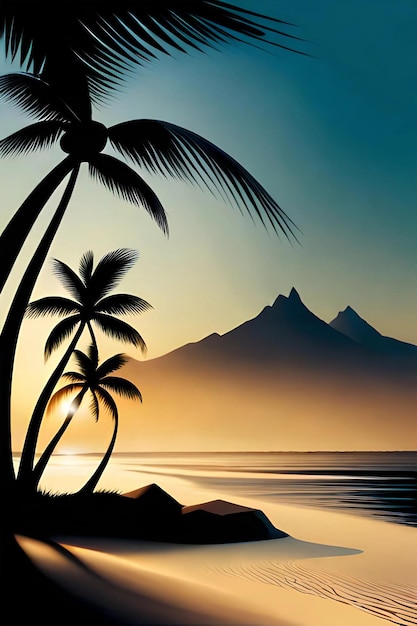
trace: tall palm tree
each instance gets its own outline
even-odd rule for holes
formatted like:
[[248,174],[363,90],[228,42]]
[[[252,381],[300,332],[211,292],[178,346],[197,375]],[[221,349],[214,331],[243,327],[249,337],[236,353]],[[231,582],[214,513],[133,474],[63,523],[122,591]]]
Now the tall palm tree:
[[[156,195],[143,179],[123,162],[112,157],[101,153],[108,140],[106,128],[101,124],[92,120],[91,102],[87,93],[84,99],[85,107],[80,106],[76,109],[57,95],[56,89],[40,78],[29,74],[15,73],[0,77],[0,98],[8,100],[39,121],[16,132],[0,141],[0,157],[25,154],[50,147],[59,141],[61,148],[67,155],[39,184],[22,204],[5,228],[0,238],[0,258],[1,262],[0,285],[1,290],[30,231],[44,206],[54,192],[68,175],[70,176],[59,207],[60,221],[69,203],[78,175],[81,163],[88,162],[90,174],[114,193],[128,201],[146,209],[164,232],[168,232],[167,220],[164,209]],[[77,91],[78,82],[73,88]]]
[[[294,27],[290,23],[239,7],[235,3],[218,0],[113,0],[66,0],[56,3],[46,0],[2,0],[0,7],[0,35],[3,39],[6,56],[19,61],[21,67],[39,74],[42,70],[48,79],[59,84],[61,93],[70,94],[71,75],[82,73],[91,90],[95,101],[99,101],[120,84],[124,74],[136,65],[142,65],[163,55],[200,52],[240,42],[258,46],[271,46],[304,54],[293,46],[299,46],[300,39],[294,35]],[[253,4],[259,8],[259,0]]]
[[0,347],[3,357],[0,363],[0,433],[7,442],[9,459],[11,459],[10,402],[13,368],[17,341],[24,313],[36,280],[67,207],[82,163],[87,161],[91,174],[111,190],[132,202],[143,205],[164,231],[168,231],[164,209],[154,192],[134,170],[121,161],[102,152],[108,140],[116,150],[149,171],[195,182],[201,180],[210,188],[228,195],[239,206],[243,205],[252,217],[257,216],[265,226],[270,225],[276,231],[284,232],[287,237],[294,234],[291,221],[266,191],[238,162],[207,140],[192,132],[170,123],[156,120],[136,120],[115,125],[109,128],[92,120],[90,114],[76,113],[62,102],[52,87],[39,78],[22,74],[11,74],[0,79],[0,94],[10,99],[41,120],[0,141],[0,155],[19,154],[49,146],[59,141],[61,147],[68,155],[42,183],[16,213],[0,237],[0,268],[4,268],[0,281],[1,289],[37,216],[67,170],[72,172],[57,209],[26,270],[12,303],[0,337]]
[[117,438],[119,419],[117,406],[110,392],[116,393],[129,399],[142,401],[142,397],[138,388],[131,382],[123,378],[109,375],[121,368],[128,360],[126,355],[118,354],[108,359],[99,365],[97,346],[93,343],[88,347],[87,355],[79,350],[74,350],[74,356],[79,368],[79,372],[73,371],[67,372],[62,376],[72,382],[57,391],[52,397],[48,407],[48,412],[52,410],[70,395],[78,392],[72,401],[67,413],[65,420],[40,457],[33,471],[35,487],[37,486],[51,456],[80,406],[85,395],[90,391],[91,397],[90,411],[98,422],[99,416],[99,408],[101,403],[110,413],[114,423],[111,440],[101,462],[91,477],[80,491],[87,492],[92,492],[97,484],[109,461]]
[[[26,269],[10,306],[0,337],[0,352],[2,356],[0,363],[0,437],[4,451],[0,455],[0,475],[7,475],[13,479],[14,475],[12,460],[10,419],[12,379],[17,342],[26,307],[38,276],[70,200],[81,164],[85,160],[90,159],[94,174],[113,191],[128,200],[145,207],[156,220],[163,230],[167,232],[166,216],[159,199],[141,177],[125,164],[112,157],[100,154],[102,138],[101,126],[92,122],[90,116],[85,124],[84,112],[77,113],[62,103],[50,87],[46,86],[47,92],[52,98],[52,109],[45,110],[39,93],[29,94],[23,90],[15,90],[13,77],[8,77],[6,90],[11,89],[12,97],[23,98],[23,106],[31,110],[27,97],[31,100],[42,119],[39,127],[34,125],[40,134],[38,138],[42,146],[50,142],[51,135],[45,134],[45,127],[60,121],[61,125],[58,135],[62,135],[63,149],[70,153],[40,184],[23,204],[0,236],[0,265],[2,269],[0,280],[0,291],[8,276],[15,260],[39,212],[62,179],[70,172],[70,177],[58,206]],[[40,84],[40,92],[45,96],[45,82],[30,76],[20,76],[27,86],[29,82],[36,93]],[[79,133],[86,131],[85,141],[80,141]],[[13,145],[18,133],[8,138]],[[36,145],[36,133],[31,137]]]
[[33,318],[49,315],[56,315],[63,318],[51,332],[45,344],[45,357],[47,358],[73,333],[72,339],[65,352],[43,389],[35,406],[26,435],[19,468],[18,479],[23,485],[33,486],[32,472],[39,433],[43,417],[50,398],[83,332],[87,327],[93,345],[97,346],[92,323],[107,335],[140,348],[142,352],[146,352],[146,345],[139,332],[130,325],[114,316],[118,315],[143,313],[153,307],[147,302],[136,296],[124,293],[109,295],[138,258],[137,252],[127,249],[119,249],[104,255],[94,269],[94,257],[91,251],[86,252],[81,258],[79,266],[79,276],[66,264],[56,259],[53,262],[54,273],[73,297],[73,299],[58,296],[41,298],[29,304],[27,310],[28,317]]
[[[3,0],[0,4],[0,38],[7,56],[19,62],[21,67],[38,75],[42,72],[46,81],[55,85],[56,91],[82,121],[89,120],[87,94],[91,94],[94,102],[100,102],[119,85],[123,75],[136,64],[142,64],[164,54],[185,53],[220,47],[228,43],[245,42],[255,46],[265,43],[282,48],[288,48],[281,42],[299,39],[288,32],[290,24],[219,0],[117,0],[104,2],[100,0],[64,0],[58,4],[47,0]],[[11,441],[10,414],[10,398],[15,350],[23,313],[29,300],[38,273],[72,192],[78,169],[70,155],[41,182],[28,198],[14,222],[7,229],[7,236],[0,249],[12,248],[5,256],[13,261],[5,262],[0,292],[27,233],[19,236],[26,220],[30,228],[54,189],[72,172],[70,180],[59,207],[34,256],[10,308],[0,340],[0,382],[0,480],[4,495],[12,492],[14,481]],[[133,196],[149,195],[141,187],[131,192]],[[4,534],[0,533],[1,542]]]
[[107,127],[92,119],[91,103],[87,93],[84,107],[73,108],[59,97],[54,86],[31,74],[15,73],[0,77],[0,97],[13,103],[38,121],[0,140],[0,157],[26,154],[58,144],[67,155],[40,183],[15,214],[0,237],[0,290],[2,289],[19,252],[44,205],[67,175],[71,174],[66,190],[65,206],[59,208],[63,216],[69,201],[82,163],[87,163],[90,175],[112,191],[130,202],[144,207],[166,234],[168,229],[165,211],[156,195],[139,174],[125,163],[103,152],[108,143],[124,157],[153,174],[167,175],[194,183],[202,182],[212,191],[221,193],[240,206],[244,206],[251,216],[258,217],[265,225],[289,235],[294,235],[292,221],[256,180],[238,162],[212,143],[193,132],[165,121],[145,119],[134,120]]

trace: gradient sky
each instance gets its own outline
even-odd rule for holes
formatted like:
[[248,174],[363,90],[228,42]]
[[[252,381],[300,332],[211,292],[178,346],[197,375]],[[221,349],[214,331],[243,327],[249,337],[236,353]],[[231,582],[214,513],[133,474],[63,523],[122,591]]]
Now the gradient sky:
[[[352,0],[347,4],[328,0],[248,0],[241,5],[297,23],[294,31],[309,42],[299,45],[311,58],[279,51],[261,51],[249,46],[227,47],[223,51],[166,58],[138,70],[111,103],[96,113],[96,119],[109,125],[134,118],[159,118],[187,127],[214,142],[240,161],[264,186],[300,228],[300,246],[278,238],[209,193],[185,184],[142,174],[159,195],[167,211],[171,232],[168,240],[143,211],[118,200],[83,173],[50,254],[77,268],[80,255],[92,248],[97,258],[118,246],[139,249],[140,259],[120,288],[145,298],[155,309],[132,321],[148,343],[148,357],[155,357],[214,332],[223,333],[254,316],[281,293],[287,294],[294,285],[308,307],[327,322],[349,304],[381,333],[417,344],[417,183],[416,172],[417,150],[417,6],[413,0]],[[1,160],[0,169],[2,196],[0,226],[4,226],[25,197],[62,155],[58,149],[32,156]],[[20,412],[35,395],[54,362],[43,367],[43,346],[53,321],[27,321],[23,330],[16,369],[15,402]],[[3,311],[39,235],[57,201],[57,195],[24,250],[3,297]],[[4,101],[0,105],[0,136],[6,136],[30,121]],[[36,288],[35,297],[61,293],[47,264]],[[122,350],[115,342],[105,345],[110,354]],[[2,63],[1,74],[11,70]]]

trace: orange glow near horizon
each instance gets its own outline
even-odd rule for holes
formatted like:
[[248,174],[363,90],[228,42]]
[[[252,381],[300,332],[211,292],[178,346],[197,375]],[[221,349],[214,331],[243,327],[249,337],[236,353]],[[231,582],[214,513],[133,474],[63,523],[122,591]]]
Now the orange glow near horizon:
[[[157,379],[153,372],[140,369],[137,373],[132,371],[123,374],[140,386],[145,401],[139,407],[126,400],[119,400],[120,425],[115,451],[159,451],[298,450],[303,451],[326,450],[401,450],[414,449],[417,438],[417,426],[411,408],[417,400],[417,391],[401,397],[393,390],[380,388],[376,383],[374,388],[359,389],[346,388],[343,384],[331,386],[317,380],[305,380],[296,384],[288,378],[272,382],[262,377],[258,380],[246,379],[243,375],[219,381],[214,372],[197,372],[187,378],[187,389],[183,388],[184,376]],[[59,451],[101,452],[106,449],[111,433],[111,420],[103,412],[97,424],[93,418],[82,420],[74,419],[64,437]]]

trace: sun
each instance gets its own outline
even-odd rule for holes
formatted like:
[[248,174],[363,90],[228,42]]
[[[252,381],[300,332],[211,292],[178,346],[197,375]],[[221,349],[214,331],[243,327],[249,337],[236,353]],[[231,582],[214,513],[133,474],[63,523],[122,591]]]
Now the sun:
[[65,417],[72,417],[74,414],[76,410],[76,406],[74,404],[74,398],[70,398],[62,401],[59,406],[59,415]]

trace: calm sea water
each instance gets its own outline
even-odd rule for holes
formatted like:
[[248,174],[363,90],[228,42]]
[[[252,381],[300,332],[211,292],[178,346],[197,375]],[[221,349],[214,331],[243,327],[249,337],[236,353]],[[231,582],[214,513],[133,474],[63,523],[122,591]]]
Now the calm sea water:
[[[126,491],[156,481],[162,485],[169,484],[171,478],[185,480],[192,490],[206,488],[219,494],[257,498],[278,503],[333,509],[417,527],[417,452],[313,452],[309,453],[257,452],[199,453],[114,453],[99,487],[120,490],[122,484]],[[100,461],[100,455],[92,454],[76,455],[55,455],[46,473],[43,488],[53,491],[76,491],[87,479]]]
[[213,488],[244,496],[261,498],[291,504],[348,511],[360,515],[377,517],[388,521],[417,527],[417,452],[319,452],[305,453],[259,452],[240,453],[200,453],[116,454],[118,464],[126,464],[131,468],[137,464],[137,471],[180,477],[202,487]]

